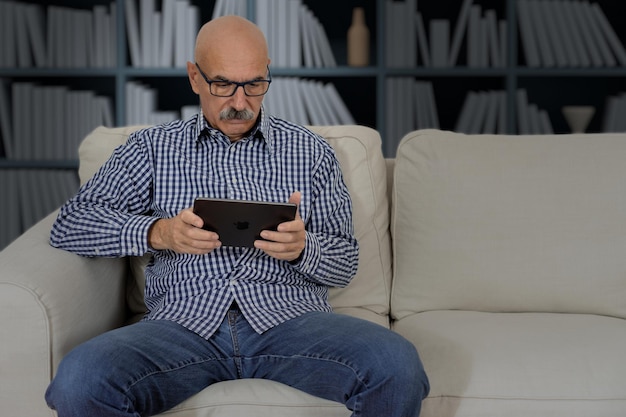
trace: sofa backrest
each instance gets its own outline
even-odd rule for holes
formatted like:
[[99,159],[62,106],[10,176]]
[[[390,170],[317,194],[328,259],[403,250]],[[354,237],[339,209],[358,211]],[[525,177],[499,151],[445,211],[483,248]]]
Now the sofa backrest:
[[[376,130],[361,126],[313,126],[309,128],[324,137],[335,150],[353,201],[355,232],[360,248],[358,273],[347,288],[331,290],[330,301],[336,311],[360,317],[388,326],[389,303],[391,279],[391,248],[389,228],[389,202],[387,192],[386,165],[381,150],[381,138]],[[131,126],[118,128],[99,127],[87,136],[80,145],[79,152],[80,163],[79,176],[82,184],[86,182],[108,158],[116,147],[126,142],[128,135],[142,126]],[[144,275],[143,270],[149,258],[145,256],[137,258],[130,258],[132,276],[127,297],[131,313],[141,314],[146,310],[143,301]]]
[[397,150],[392,193],[392,231],[394,262],[394,273],[391,303],[392,317],[396,319],[427,310],[470,310],[492,312],[544,312],[597,314],[626,318],[626,134],[524,136],[466,135],[433,130],[410,132],[402,140]]

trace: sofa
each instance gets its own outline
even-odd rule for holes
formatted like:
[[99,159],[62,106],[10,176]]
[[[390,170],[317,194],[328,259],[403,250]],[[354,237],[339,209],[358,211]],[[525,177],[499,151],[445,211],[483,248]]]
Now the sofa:
[[[394,159],[383,158],[380,135],[375,130],[360,126],[313,126],[313,130],[327,139],[336,152],[353,199],[356,236],[360,244],[359,271],[348,287],[331,291],[331,303],[337,312],[362,318],[391,328],[415,344],[431,381],[431,390],[423,405],[421,417],[623,417],[626,413],[626,162],[626,134],[549,135],[543,136],[468,135],[436,130],[411,131],[401,140]],[[100,333],[136,320],[145,310],[142,299],[144,258],[83,258],[48,246],[48,235],[56,213],[51,213],[0,253],[0,407],[3,415],[33,417],[54,415],[43,400],[44,392],[62,357],[76,345]],[[350,412],[340,404],[312,397],[281,384],[263,380],[236,380],[213,385],[162,415],[175,416],[279,417],[284,416],[350,416]],[[99,128],[86,137],[80,148],[80,179],[84,183],[135,127]]]

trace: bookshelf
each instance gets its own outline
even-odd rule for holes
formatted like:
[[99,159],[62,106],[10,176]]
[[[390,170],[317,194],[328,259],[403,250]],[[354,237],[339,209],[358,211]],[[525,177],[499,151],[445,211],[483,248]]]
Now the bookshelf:
[[[561,107],[567,105],[593,105],[597,110],[587,130],[596,132],[608,129],[604,118],[610,113],[609,103],[626,103],[626,68],[615,53],[615,65],[548,65],[529,62],[519,19],[520,3],[548,3],[553,7],[566,3],[598,4],[621,43],[626,43],[626,32],[619,18],[626,15],[626,3],[608,0],[452,0],[448,2],[433,2],[421,0],[347,0],[339,2],[300,0],[323,26],[336,66],[304,66],[276,65],[275,52],[270,51],[273,57],[272,74],[274,78],[300,78],[333,85],[353,117],[354,122],[377,129],[383,137],[383,152],[391,158],[401,137],[410,130],[431,127],[454,130],[463,127],[462,112],[471,93],[498,92],[498,106],[487,99],[483,107],[500,109],[496,123],[485,114],[481,129],[491,126],[496,132],[521,133],[519,90],[525,91],[527,102],[546,115],[555,133],[567,133],[569,129],[561,113]],[[5,98],[0,97],[0,110],[12,109],[11,92],[14,84],[29,83],[49,88],[63,86],[72,91],[93,91],[95,95],[108,100],[113,125],[126,125],[129,121],[129,102],[126,89],[129,82],[136,82],[155,92],[157,110],[180,112],[183,107],[197,105],[197,99],[189,87],[185,68],[134,65],[127,26],[129,19],[126,0],[54,0],[54,6],[95,12],[95,5],[109,14],[111,31],[106,46],[100,48],[109,52],[105,61],[100,57],[97,64],[58,67],[48,65],[38,66],[34,50],[31,65],[7,64],[6,57],[0,53],[0,77]],[[53,158],[41,157],[41,153],[29,154],[22,158],[8,157],[4,145],[0,157],[0,185],[5,189],[6,183],[35,170],[42,177],[57,171],[75,172],[78,163],[75,154],[60,154]],[[366,23],[370,31],[370,64],[365,67],[347,67],[346,34],[351,22],[353,7],[364,7]],[[492,20],[484,26],[497,32],[499,59],[477,54],[476,26],[471,26],[469,15]],[[229,0],[187,0],[187,5],[195,9],[198,22],[210,21],[216,6],[223,7]],[[290,0],[234,0],[252,21],[270,4],[284,4]],[[415,16],[418,11],[432,62],[426,62],[417,34],[411,39],[404,31],[418,30],[417,20],[402,20],[397,16]],[[453,65],[436,56],[451,56],[459,20],[466,8],[468,17]],[[10,3],[38,5],[47,17],[49,1],[25,0]],[[416,91],[431,91],[431,102],[415,101]],[[149,0],[157,10],[164,10],[167,0]],[[45,119],[28,112],[27,117],[33,126]],[[74,128],[78,139],[95,126]],[[64,194],[49,205],[50,211],[65,199]],[[405,7],[405,13],[393,15],[392,7]],[[426,107],[430,117],[417,117],[418,105],[423,114]],[[16,38],[2,31],[1,42]],[[0,18],[0,30],[7,31],[7,23]],[[432,38],[430,32],[444,33],[448,34]],[[57,146],[59,142],[49,135],[43,134]],[[11,238],[0,239],[0,249]],[[0,12],[4,6],[8,0],[0,0]],[[33,195],[37,195],[37,184],[34,182]],[[40,136],[47,130],[37,127]],[[21,231],[29,225],[21,221]],[[403,30],[399,20],[409,28]],[[140,20],[139,0],[136,1]]]

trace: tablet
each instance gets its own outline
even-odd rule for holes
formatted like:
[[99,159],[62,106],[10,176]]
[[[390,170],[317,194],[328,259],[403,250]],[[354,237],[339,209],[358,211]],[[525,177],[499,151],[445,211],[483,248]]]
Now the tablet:
[[252,247],[255,240],[261,239],[260,234],[261,230],[276,230],[277,226],[282,222],[294,220],[297,206],[291,203],[274,203],[258,201],[219,199],[200,197],[195,199],[193,209],[194,213],[201,217],[204,222],[203,229],[217,232],[223,246],[244,247]]

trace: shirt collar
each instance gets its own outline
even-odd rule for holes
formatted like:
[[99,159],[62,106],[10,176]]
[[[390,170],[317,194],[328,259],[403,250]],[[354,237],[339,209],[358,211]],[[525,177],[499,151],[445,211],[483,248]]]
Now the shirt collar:
[[[271,151],[273,143],[270,133],[270,124],[269,117],[266,113],[263,106],[261,106],[260,113],[260,118],[256,125],[252,129],[247,138],[258,138],[264,140],[269,150]],[[201,108],[196,117],[195,137],[198,142],[214,135],[222,134],[220,131],[210,126],[203,114]]]

